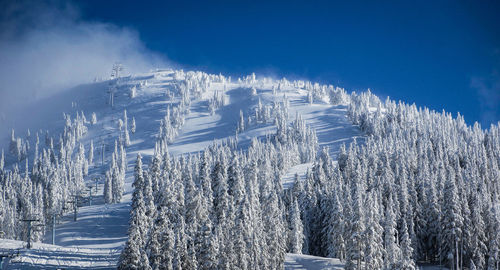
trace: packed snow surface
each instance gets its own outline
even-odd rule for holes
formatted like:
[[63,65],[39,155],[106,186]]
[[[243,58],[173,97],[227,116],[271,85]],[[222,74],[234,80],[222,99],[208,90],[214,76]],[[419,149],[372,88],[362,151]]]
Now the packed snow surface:
[[285,270],[298,270],[321,269],[344,269],[344,264],[337,259],[319,257],[307,255],[299,254],[290,254],[290,253],[286,255],[285,262]]

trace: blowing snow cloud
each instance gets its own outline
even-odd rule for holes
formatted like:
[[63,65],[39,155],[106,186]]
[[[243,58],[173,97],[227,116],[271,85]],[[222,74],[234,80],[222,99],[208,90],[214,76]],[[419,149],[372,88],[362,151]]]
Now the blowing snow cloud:
[[58,91],[83,83],[90,82],[96,78],[108,78],[114,62],[121,62],[129,73],[145,71],[163,64],[167,61],[162,57],[148,50],[140,40],[138,34],[133,30],[105,23],[95,22],[89,22],[81,20],[75,7],[66,3],[54,2],[47,4],[19,1],[0,4],[0,111],[6,111],[10,106],[50,95]]

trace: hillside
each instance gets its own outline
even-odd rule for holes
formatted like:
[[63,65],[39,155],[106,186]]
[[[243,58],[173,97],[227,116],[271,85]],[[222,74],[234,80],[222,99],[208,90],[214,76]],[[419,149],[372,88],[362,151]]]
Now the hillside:
[[[304,82],[291,82],[281,80],[246,78],[229,82],[228,78],[220,79],[216,76],[199,73],[165,70],[79,86],[32,105],[23,113],[16,113],[3,127],[15,126],[15,136],[23,136],[29,127],[32,135],[28,141],[32,146],[28,153],[30,167],[34,155],[35,133],[43,140],[47,131],[56,140],[63,131],[64,124],[63,113],[75,117],[76,113],[85,115],[87,131],[78,140],[88,152],[92,140],[94,148],[94,159],[84,179],[86,184],[93,184],[97,177],[99,190],[90,207],[86,201],[79,204],[77,221],[73,221],[72,209],[67,209],[64,215],[58,218],[56,229],[55,246],[36,243],[33,249],[29,251],[22,249],[17,257],[12,258],[9,269],[43,266],[57,268],[112,268],[116,265],[120,251],[126,241],[132,191],[133,168],[136,155],[140,152],[146,165],[153,155],[160,125],[168,108],[180,103],[182,98],[178,94],[179,89],[193,83],[200,83],[198,96],[192,96],[184,122],[168,147],[170,153],[177,156],[197,153],[216,142],[222,142],[235,137],[241,110],[245,116],[253,114],[258,106],[271,106],[273,102],[282,102],[286,98],[290,105],[290,121],[299,115],[315,130],[321,147],[328,147],[332,158],[336,156],[342,143],[349,144],[354,138],[363,138],[362,132],[347,119],[345,104],[333,106],[325,100],[315,100],[311,103]],[[126,168],[123,197],[119,203],[105,205],[103,197],[104,174],[110,165],[114,144],[123,134],[118,123],[123,117],[125,109],[130,123],[134,117],[137,131],[130,135],[130,144],[126,149]],[[238,133],[238,145],[243,151],[254,137],[262,139],[277,130],[272,122],[255,124]],[[283,183],[287,188],[292,182],[296,173],[305,177],[305,172],[312,167],[312,162],[291,167],[283,177]],[[45,221],[45,237],[39,239],[44,243],[52,243],[51,221]],[[2,240],[6,244],[1,251],[8,254],[7,247],[13,250],[22,247],[21,242]],[[6,154],[6,169],[10,170],[15,162],[15,156]],[[215,95],[223,102],[211,111],[210,107]],[[113,107],[109,103],[109,91],[110,87],[115,87]],[[96,113],[97,123],[91,124],[91,113]],[[8,139],[0,143],[4,149],[8,149]],[[135,88],[134,98],[131,97],[131,88]],[[104,160],[102,160],[102,149],[104,145]],[[24,160],[18,166],[24,168]]]
[[[344,89],[305,81],[257,77],[253,74],[238,79],[199,72],[176,70],[157,70],[146,74],[119,76],[120,67],[114,66],[112,79],[78,86],[9,114],[3,121],[2,130],[14,128],[7,139],[0,142],[5,151],[0,157],[0,206],[1,254],[9,261],[8,269],[44,268],[135,269],[312,269],[325,268],[414,269],[418,267],[433,267],[494,269],[500,267],[500,124],[483,130],[478,123],[469,127],[460,114],[456,117],[388,99],[383,102],[369,91],[347,94]],[[32,249],[25,249],[27,238],[35,242]]]

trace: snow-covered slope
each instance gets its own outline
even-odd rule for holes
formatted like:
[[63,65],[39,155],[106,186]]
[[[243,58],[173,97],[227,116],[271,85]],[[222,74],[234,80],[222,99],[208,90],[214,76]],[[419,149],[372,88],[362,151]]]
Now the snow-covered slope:
[[91,269],[112,269],[116,268],[116,259],[121,251],[121,248],[88,248],[77,246],[68,247],[39,243],[34,243],[33,248],[29,250],[25,249],[25,242],[3,239],[1,241],[0,253],[12,255],[12,257],[3,258],[3,269],[80,269],[84,268]]
[[[79,268],[102,269],[115,267],[121,248],[126,241],[133,179],[133,165],[137,153],[142,153],[146,164],[154,151],[157,134],[168,107],[180,102],[181,97],[175,95],[177,90],[190,84],[187,73],[167,70],[120,78],[114,97],[114,107],[108,104],[110,82],[99,82],[77,87],[29,106],[37,111],[22,110],[3,124],[3,131],[16,126],[16,135],[24,134],[29,127],[32,132],[48,130],[51,135],[60,134],[64,125],[62,113],[73,115],[83,112],[88,120],[94,112],[97,117],[97,124],[88,126],[88,132],[79,140],[87,148],[92,140],[95,148],[94,166],[89,167],[89,176],[84,179],[91,184],[97,177],[100,190],[92,205],[81,205],[78,210],[78,220],[73,222],[73,214],[69,212],[59,220],[56,229],[55,246],[37,243],[32,250],[22,249],[22,242],[0,239],[0,253],[15,253],[7,269],[46,268]],[[351,124],[347,118],[345,105],[331,105],[321,100],[316,100],[311,104],[308,98],[308,91],[302,86],[270,79],[258,80],[250,78],[231,82],[214,80],[207,84],[199,96],[193,97],[184,122],[168,151],[175,155],[200,152],[215,141],[222,141],[235,136],[241,110],[245,116],[252,115],[259,103],[265,106],[288,99],[290,120],[299,115],[315,130],[321,147],[328,147],[330,154],[334,159],[342,143],[348,144],[355,139],[362,140],[363,136],[359,128]],[[131,143],[127,150],[127,165],[124,196],[120,204],[104,204],[102,195],[103,175],[109,164],[115,141],[120,135],[119,119],[123,118],[125,109],[129,120],[135,118],[137,131],[129,136]],[[313,269],[342,267],[337,260],[315,258],[307,256],[288,254],[286,262],[286,269]],[[275,125],[262,123],[252,125],[237,134],[239,146],[244,149],[254,137],[260,138],[275,131]],[[292,180],[295,174],[304,175],[311,163],[293,166],[283,178],[285,189]],[[217,92],[223,95],[224,105],[211,113],[208,102]],[[50,243],[52,237],[49,225],[43,242]],[[0,141],[0,147],[7,149],[8,139]],[[136,88],[135,98],[130,96],[132,87]],[[16,161],[11,156],[6,163],[11,165]],[[194,73],[188,76],[207,77],[200,73]],[[104,147],[104,161],[101,151]]]
[[319,257],[307,255],[299,254],[287,254],[285,261],[285,270],[301,270],[324,269],[329,269],[333,270],[336,269],[344,269],[344,264],[337,259]]

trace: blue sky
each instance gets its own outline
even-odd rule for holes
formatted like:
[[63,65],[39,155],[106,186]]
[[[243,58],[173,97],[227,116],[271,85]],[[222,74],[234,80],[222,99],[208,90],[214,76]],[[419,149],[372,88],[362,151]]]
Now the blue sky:
[[88,0],[72,2],[78,14],[77,22],[102,22],[133,30],[147,49],[162,55],[186,68],[199,69],[209,72],[233,75],[243,75],[254,71],[258,74],[273,75],[277,77],[302,78],[336,85],[351,90],[364,90],[368,88],[381,97],[389,96],[394,99],[429,107],[438,111],[445,110],[455,115],[459,111],[470,125],[477,120],[485,127],[500,121],[500,5],[495,1],[269,1],[144,1]]

